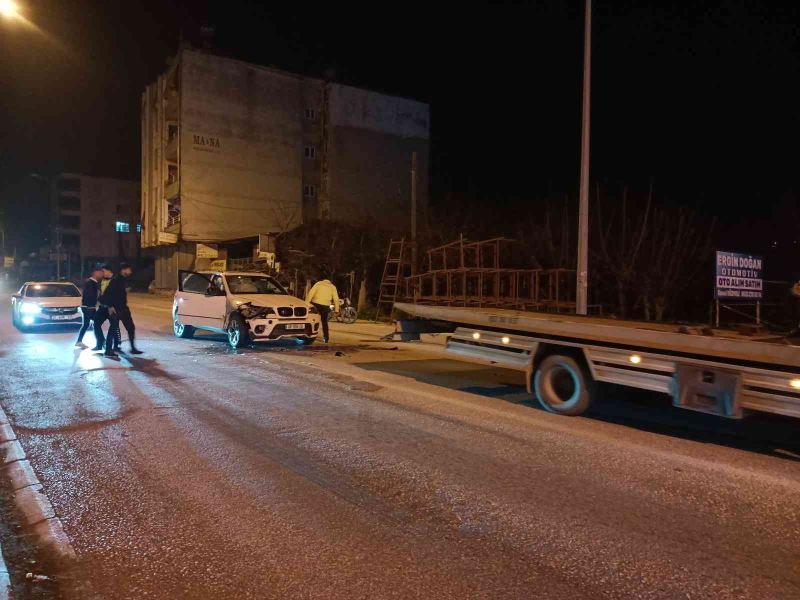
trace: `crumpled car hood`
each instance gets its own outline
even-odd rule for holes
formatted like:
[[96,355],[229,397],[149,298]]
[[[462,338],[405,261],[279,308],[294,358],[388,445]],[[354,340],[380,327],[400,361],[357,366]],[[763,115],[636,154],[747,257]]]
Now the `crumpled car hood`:
[[229,298],[235,305],[251,303],[253,306],[264,307],[269,307],[276,308],[280,306],[290,306],[294,307],[299,306],[308,307],[308,304],[298,298],[286,295],[274,294],[255,294],[251,295],[243,294],[238,295],[233,295]]

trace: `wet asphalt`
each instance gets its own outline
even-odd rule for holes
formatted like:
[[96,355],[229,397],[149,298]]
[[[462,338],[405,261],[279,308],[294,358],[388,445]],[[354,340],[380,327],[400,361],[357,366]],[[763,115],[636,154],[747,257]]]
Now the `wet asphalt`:
[[[800,456],[796,443],[800,430],[792,420],[766,419],[742,442],[741,428],[706,434],[703,420],[683,424],[667,407],[664,423],[635,415],[648,405],[612,402],[591,416],[570,419],[547,414],[530,405],[514,374],[434,358],[413,348],[385,349],[351,336],[329,346],[302,348],[287,344],[233,352],[218,335],[180,341],[172,336],[168,312],[145,306],[133,309],[145,355],[109,360],[87,350],[73,350],[74,329],[21,334],[11,327],[7,296],[0,297],[0,399],[81,560],[61,578],[61,595],[73,598],[800,598]],[[773,426],[780,443],[769,442]]]

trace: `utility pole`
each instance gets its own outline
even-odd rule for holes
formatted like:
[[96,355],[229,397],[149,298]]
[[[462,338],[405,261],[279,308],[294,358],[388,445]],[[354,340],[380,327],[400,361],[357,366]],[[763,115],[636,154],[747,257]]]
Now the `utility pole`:
[[590,152],[590,102],[591,80],[591,0],[585,0],[585,24],[583,80],[582,133],[579,218],[576,295],[576,312],[580,315],[587,315],[588,293],[588,250],[589,222],[588,218],[589,206],[589,174]]
[[61,278],[61,250],[62,246],[61,239],[61,229],[58,224],[56,227],[56,257],[57,274],[56,276],[58,282]]
[[411,245],[412,255],[411,274],[416,275],[417,255],[417,175],[417,152],[412,152],[411,179]]

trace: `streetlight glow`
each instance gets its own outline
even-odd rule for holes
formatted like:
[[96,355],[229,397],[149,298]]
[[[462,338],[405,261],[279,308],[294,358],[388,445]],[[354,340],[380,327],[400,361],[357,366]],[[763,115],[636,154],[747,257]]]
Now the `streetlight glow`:
[[14,1],[10,0],[0,0],[0,14],[6,17],[14,17],[19,15],[18,7]]

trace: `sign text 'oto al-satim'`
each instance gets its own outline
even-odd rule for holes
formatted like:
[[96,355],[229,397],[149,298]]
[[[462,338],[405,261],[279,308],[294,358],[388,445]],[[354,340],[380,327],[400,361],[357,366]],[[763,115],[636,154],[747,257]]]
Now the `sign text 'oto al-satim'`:
[[717,251],[716,258],[715,298],[728,300],[757,301],[762,299],[763,282],[762,277],[763,261],[762,257],[731,252]]

